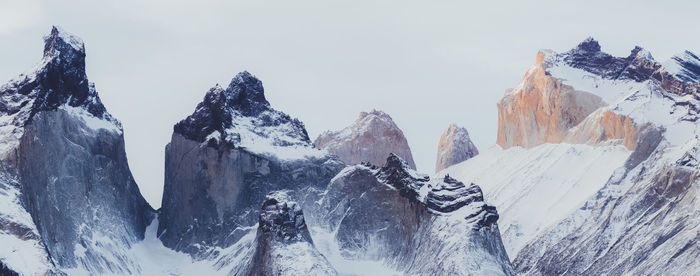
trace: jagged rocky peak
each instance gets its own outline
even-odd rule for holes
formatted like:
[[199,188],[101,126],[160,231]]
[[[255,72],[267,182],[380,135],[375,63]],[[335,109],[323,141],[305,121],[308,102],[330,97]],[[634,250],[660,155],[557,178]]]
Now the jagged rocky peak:
[[311,196],[325,188],[329,181],[344,165],[334,157],[313,147],[302,122],[272,108],[265,98],[262,83],[250,73],[242,72],[233,78],[230,85],[225,89],[217,85],[208,91],[194,113],[175,125],[172,138],[165,151],[165,184],[158,233],[165,246],[180,251],[186,252],[198,258],[213,248],[225,248],[235,244],[257,223],[261,203],[269,192],[283,189]]
[[652,73],[660,67],[648,51],[636,45],[627,57],[615,57],[607,53],[601,51],[601,45],[594,39],[589,37],[570,51],[560,54],[560,58],[573,67],[582,69],[609,79],[632,79],[636,81],[642,81],[650,78]]
[[[426,199],[426,203],[429,208],[436,211],[444,213],[451,212],[473,203],[484,203],[483,192],[480,187],[473,183],[468,186],[446,174],[441,181],[431,184],[432,187],[428,193]],[[480,224],[487,225],[495,223],[499,219],[494,206],[483,205],[487,211],[483,215],[483,220],[479,220]]]
[[466,186],[462,183],[449,177],[431,179],[412,170],[399,156],[391,154],[387,159],[384,166],[379,168],[368,163],[347,167],[333,178],[321,200],[320,217],[313,220],[332,235],[342,255],[355,260],[380,260],[399,274],[405,273],[421,275],[515,275],[503,247],[496,222],[498,218],[495,207],[485,204],[480,189],[474,185]]
[[403,133],[390,116],[384,112],[374,109],[369,112],[361,112],[359,116],[353,124],[339,131],[327,131],[319,135],[314,144],[317,148],[324,149],[337,156],[344,162],[348,164],[359,164],[363,162],[369,162],[373,164],[381,166],[389,153],[393,153],[406,160],[411,168],[416,168],[408,143]]
[[407,162],[397,155],[390,153],[383,166],[378,170],[377,174],[378,178],[389,184],[399,191],[401,195],[403,195],[412,200],[417,199],[418,197],[418,190],[429,181],[429,177],[417,174],[410,166]]
[[700,57],[691,52],[686,50],[681,53],[675,55],[669,60],[663,64],[664,67],[669,73],[683,81],[692,83],[696,83],[700,82]]
[[243,71],[234,77],[228,87],[225,94],[227,101],[230,101],[231,105],[237,107],[243,115],[250,116],[256,115],[266,108],[269,108],[270,104],[265,98],[263,86],[261,81],[247,71]]
[[[54,26],[45,40],[43,59],[30,71],[21,75],[0,88],[0,139],[3,143],[0,159],[0,194],[5,195],[6,208],[0,208],[0,220],[16,229],[14,233],[0,233],[1,238],[9,246],[0,246],[0,259],[11,268],[22,267],[21,274],[55,274],[66,268],[90,274],[131,274],[141,270],[139,262],[126,252],[131,245],[143,239],[146,226],[152,219],[155,212],[142,196],[128,167],[121,126],[105,109],[85,72],[85,48],[81,39]],[[5,249],[26,259],[7,258]]]
[[305,222],[303,213],[300,205],[293,201],[287,191],[275,191],[266,196],[261,208],[258,231],[263,234],[269,235],[269,237],[279,241],[287,243],[301,241],[311,242],[311,238]]
[[85,51],[84,42],[80,38],[65,31],[61,27],[53,26],[50,34],[44,38],[45,42],[44,51],[44,57],[60,56],[64,62],[76,62],[79,64],[81,61],[84,65]]
[[85,49],[84,44],[80,38],[65,31],[55,25],[48,36],[44,37],[45,43],[43,57],[39,63],[31,70],[18,76],[0,88],[0,115],[7,115],[14,116],[10,123],[16,126],[22,126],[28,122],[35,113],[42,111],[55,110],[62,106],[69,107],[77,107],[88,112],[91,116],[108,121],[120,128],[120,123],[108,114],[97,93],[93,84],[88,81],[85,71]]
[[207,143],[212,146],[223,145],[247,148],[251,151],[258,153],[269,151],[275,147],[297,146],[311,147],[311,142],[303,123],[297,119],[272,108],[265,97],[262,82],[247,71],[243,71],[235,76],[227,88],[225,89],[218,85],[210,89],[205,95],[203,101],[198,104],[194,113],[174,126],[174,132],[179,134],[190,140]]
[[462,162],[476,156],[479,152],[475,145],[472,142],[469,136],[467,129],[451,123],[450,125],[441,136],[438,146],[438,148],[435,171],[437,172],[455,164]]
[[583,41],[576,46],[572,51],[580,52],[585,53],[594,53],[599,52],[601,51],[601,47],[598,41],[596,40],[592,37],[588,37]]
[[270,192],[265,198],[260,212],[259,223],[255,241],[255,249],[248,270],[240,274],[252,275],[337,275],[336,270],[320,252],[315,248],[305,221],[301,206],[292,200],[291,191],[283,191]]
[[[639,114],[641,109],[630,107],[644,105],[646,109],[651,107],[640,100],[651,96],[665,98],[678,103],[665,103],[675,105],[689,105],[686,100],[679,98],[688,95],[697,95],[700,81],[695,80],[696,64],[694,55],[686,54],[679,55],[664,64],[657,62],[648,51],[638,46],[633,49],[627,57],[615,57],[599,50],[600,46],[594,39],[587,39],[571,50],[563,53],[556,53],[552,51],[539,51],[535,67],[529,70],[519,85],[505,94],[503,98],[498,104],[499,123],[497,143],[504,148],[515,146],[532,147],[547,143],[576,143],[597,144],[608,141],[621,140],[627,149],[634,150],[639,128],[651,121],[659,119],[656,123],[664,123],[661,119]],[[697,114],[688,114],[688,120],[694,120]],[[646,95],[640,91],[647,91]]]
[[402,196],[406,198],[410,201],[420,202],[426,206],[428,210],[436,214],[447,214],[460,209],[465,206],[472,204],[471,212],[466,219],[475,222],[480,226],[488,226],[494,224],[498,217],[495,207],[485,203],[482,192],[480,187],[473,183],[468,186],[446,174],[444,177],[431,179],[429,176],[420,174],[409,167],[407,163],[403,159],[396,155],[390,154],[384,166],[377,169],[376,176],[378,180],[390,186]]
[[697,92],[700,81],[700,62],[697,56],[690,52],[686,51],[673,57],[669,61],[662,63],[657,62],[649,51],[639,46],[635,46],[627,57],[616,57],[601,51],[599,43],[590,37],[570,51],[559,54],[552,54],[548,60],[548,64],[556,66],[557,61],[563,60],[566,65],[592,73],[605,79],[616,80],[632,80],[637,82],[656,81],[660,83],[663,88],[669,92],[679,95],[693,94]]

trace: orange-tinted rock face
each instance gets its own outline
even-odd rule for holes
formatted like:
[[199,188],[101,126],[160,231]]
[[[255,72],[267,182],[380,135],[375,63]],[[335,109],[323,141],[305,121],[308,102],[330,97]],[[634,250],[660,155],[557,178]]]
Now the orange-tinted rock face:
[[578,143],[595,144],[609,140],[622,139],[626,148],[633,151],[636,147],[637,134],[638,130],[632,119],[624,115],[618,114],[606,108],[603,108],[596,111],[574,129],[565,137],[564,142],[569,143]]
[[520,86],[508,92],[498,104],[498,129],[497,144],[504,148],[516,146],[531,147],[546,143],[557,143],[562,141],[567,134],[568,130],[582,122],[587,116],[597,109],[605,105],[601,98],[593,94],[574,90],[571,86],[565,85],[545,72],[543,61],[545,53],[539,52],[537,57],[535,66],[527,72]]

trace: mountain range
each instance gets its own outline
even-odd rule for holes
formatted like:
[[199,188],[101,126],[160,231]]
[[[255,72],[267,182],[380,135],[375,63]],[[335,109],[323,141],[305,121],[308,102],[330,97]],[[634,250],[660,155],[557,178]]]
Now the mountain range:
[[700,58],[687,50],[664,62],[657,62],[648,51],[636,46],[626,58],[605,54],[596,40],[589,38],[565,53],[542,49],[520,83],[505,93],[498,105],[498,133],[495,147],[477,150],[465,128],[449,125],[438,142],[435,174],[418,173],[406,137],[389,115],[379,110],[361,112],[357,120],[338,131],[326,131],[312,141],[303,122],[271,107],[261,80],[245,70],[233,77],[228,86],[208,88],[193,113],[174,125],[170,142],[165,148],[165,175],[162,207],[154,211],[141,194],[128,166],[121,123],[108,113],[85,70],[85,44],[80,38],[54,26],[45,40],[43,56],[37,65],[0,88],[0,275],[518,275],[688,275],[700,270],[698,240],[700,236],[699,175],[700,138]]

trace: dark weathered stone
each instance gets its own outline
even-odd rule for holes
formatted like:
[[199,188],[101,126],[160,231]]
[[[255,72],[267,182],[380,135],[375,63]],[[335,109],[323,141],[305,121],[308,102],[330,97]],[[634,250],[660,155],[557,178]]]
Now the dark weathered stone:
[[315,249],[302,212],[301,206],[292,200],[287,191],[271,192],[266,196],[261,208],[258,227],[255,242],[255,250],[246,275],[338,275],[335,270],[323,255]]
[[638,46],[635,47],[627,57],[615,57],[602,51],[597,41],[592,38],[588,38],[581,43],[575,48],[565,53],[561,53],[562,57],[570,66],[581,69],[608,79],[629,79],[638,82],[649,80],[656,80],[660,82],[663,88],[670,92],[680,95],[694,94],[700,85],[700,59],[692,53],[686,51],[684,58],[676,56],[672,59],[683,68],[683,73],[677,75],[673,75],[665,70],[662,65],[653,59],[645,50]]
[[[294,197],[303,198],[316,195],[325,188],[329,181],[344,165],[333,157],[320,154],[315,157],[286,159],[276,158],[274,151],[267,154],[253,153],[240,144],[240,135],[254,135],[261,139],[271,139],[274,147],[298,147],[313,151],[311,143],[302,123],[277,110],[272,109],[264,97],[261,82],[248,73],[244,72],[235,76],[227,90],[217,87],[208,92],[193,114],[177,124],[170,143],[166,146],[165,171],[165,185],[158,232],[161,240],[168,247],[200,257],[213,247],[227,248],[245,235],[258,220],[259,206],[269,192],[285,189]],[[242,134],[237,133],[230,128],[242,120],[254,120],[260,124]],[[222,138],[205,140],[212,132],[221,134]],[[269,133],[261,132],[260,128],[269,129]]]
[[[144,238],[145,227],[152,219],[154,211],[141,195],[128,167],[120,123],[107,112],[85,73],[85,48],[81,40],[54,27],[45,39],[44,56],[36,70],[20,77],[0,88],[0,115],[11,119],[2,126],[13,129],[12,135],[2,138],[11,146],[3,155],[3,162],[14,169],[5,172],[10,173],[18,180],[23,208],[30,214],[38,233],[34,233],[31,227],[10,222],[5,226],[13,228],[13,233],[23,239],[38,239],[47,252],[47,263],[58,268],[79,268],[95,273],[137,273],[141,268],[135,259],[122,253],[132,244]],[[89,125],[90,120],[102,121],[107,127]],[[45,273],[60,273],[55,268]]]
[[[335,239],[346,258],[355,259],[381,260],[394,269],[411,274],[456,275],[485,273],[480,268],[489,267],[489,273],[515,275],[500,239],[495,208],[484,203],[480,190],[475,185],[469,187],[449,177],[445,178],[448,183],[417,177],[400,158],[393,155],[388,158],[385,166],[379,169],[361,165],[346,168],[330,183],[321,201],[321,208],[317,212],[306,215],[316,225],[324,226],[328,232],[335,232]],[[431,190],[434,194],[425,201],[419,197],[420,188]],[[459,193],[469,193],[467,202],[457,198]],[[441,197],[436,194],[455,193],[454,196]],[[440,187],[424,186],[435,185]]]

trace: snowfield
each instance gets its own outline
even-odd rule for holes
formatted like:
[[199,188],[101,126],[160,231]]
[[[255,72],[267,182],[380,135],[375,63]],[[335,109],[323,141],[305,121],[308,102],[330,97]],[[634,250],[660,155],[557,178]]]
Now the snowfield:
[[606,145],[596,146],[573,144],[545,144],[529,149],[515,147],[504,150],[497,146],[488,149],[473,158],[439,172],[438,177],[448,175],[466,183],[475,183],[481,187],[486,201],[496,206],[500,217],[498,222],[509,257],[516,256],[519,250],[540,233],[564,218],[575,210],[581,207],[585,201],[596,193],[625,161],[631,152],[619,144],[611,143]]

